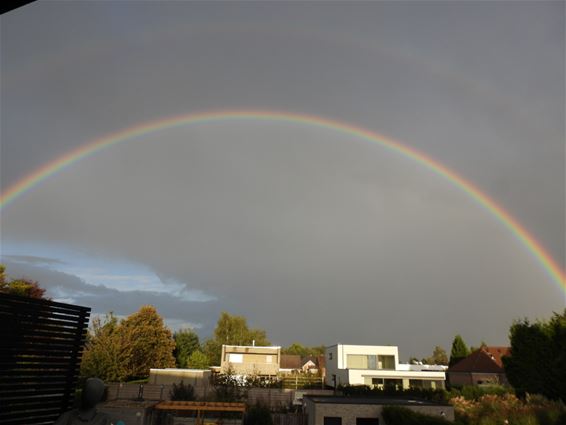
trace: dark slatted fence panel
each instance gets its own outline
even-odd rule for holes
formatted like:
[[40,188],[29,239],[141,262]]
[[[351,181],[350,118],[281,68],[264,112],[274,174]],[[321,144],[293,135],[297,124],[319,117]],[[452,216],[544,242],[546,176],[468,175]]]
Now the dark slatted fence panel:
[[0,424],[21,425],[43,425],[52,424],[61,413],[72,408],[74,393],[77,383],[81,356],[90,314],[90,308],[43,300],[4,294],[0,294]]

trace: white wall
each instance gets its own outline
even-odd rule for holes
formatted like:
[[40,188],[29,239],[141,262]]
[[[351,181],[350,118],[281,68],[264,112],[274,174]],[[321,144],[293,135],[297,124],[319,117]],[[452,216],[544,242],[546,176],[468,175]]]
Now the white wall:
[[[337,345],[326,347],[325,353],[326,359],[326,385],[334,386],[333,375],[336,375],[336,385],[365,385],[365,377],[398,379],[402,379],[408,384],[408,379],[420,379],[445,381],[445,374],[440,366],[416,366],[399,363],[398,346],[392,346],[348,345],[338,344]],[[385,355],[394,356],[395,360],[395,370],[375,369],[347,369],[347,356],[350,354],[369,355]]]

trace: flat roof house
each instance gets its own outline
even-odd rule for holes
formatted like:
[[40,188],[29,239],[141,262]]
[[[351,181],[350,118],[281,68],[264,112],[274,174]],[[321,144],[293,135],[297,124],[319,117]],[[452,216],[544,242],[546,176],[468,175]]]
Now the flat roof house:
[[437,403],[421,400],[386,398],[366,398],[346,397],[324,396],[309,396],[303,398],[305,408],[308,418],[308,425],[386,425],[382,416],[382,410],[384,406],[389,405],[402,406],[419,413],[438,416],[450,421],[454,421],[454,409],[451,405]]
[[225,373],[229,372],[238,375],[274,376],[278,374],[280,368],[281,356],[281,347],[277,346],[246,346],[222,345],[221,372]]
[[444,388],[446,378],[445,374],[446,366],[438,365],[415,365],[399,363],[398,346],[351,345],[337,344],[326,348],[326,379],[326,384],[330,386],[347,385],[363,385],[376,386],[381,388],[387,385],[391,385],[400,388],[416,387],[421,388]]

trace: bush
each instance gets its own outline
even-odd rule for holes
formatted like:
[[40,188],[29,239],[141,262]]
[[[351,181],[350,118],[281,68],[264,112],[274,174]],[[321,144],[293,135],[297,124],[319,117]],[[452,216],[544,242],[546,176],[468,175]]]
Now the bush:
[[382,389],[377,387],[372,387],[365,385],[347,385],[345,386],[339,386],[338,389],[346,396],[380,397],[389,398],[387,397],[404,398],[417,398],[440,403],[446,403],[449,399],[447,390],[441,389],[434,389],[414,388],[404,389],[392,387],[386,387]]
[[173,383],[172,388],[170,392],[170,396],[171,400],[176,401],[192,401],[196,399],[194,392],[194,388],[189,384],[185,384],[182,380],[179,384]]
[[273,421],[270,409],[263,405],[259,403],[249,408],[246,416],[244,421],[245,425],[273,425]]
[[450,399],[457,397],[462,397],[467,400],[479,400],[482,396],[487,395],[494,395],[503,396],[507,394],[515,394],[513,388],[500,385],[483,385],[479,386],[473,385],[475,386],[465,386],[458,388],[453,387],[450,391],[447,392],[447,398]]
[[382,413],[385,422],[389,425],[453,425],[453,423],[443,418],[419,413],[404,407],[396,406],[384,406]]

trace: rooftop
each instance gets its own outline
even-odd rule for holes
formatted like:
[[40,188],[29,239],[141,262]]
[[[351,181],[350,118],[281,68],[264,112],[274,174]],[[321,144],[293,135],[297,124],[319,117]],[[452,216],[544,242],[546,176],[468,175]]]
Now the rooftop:
[[393,398],[369,397],[354,397],[332,396],[318,396],[306,395],[303,397],[315,403],[324,404],[352,404],[375,405],[405,405],[440,406],[449,405],[444,403],[439,403],[421,399]]

